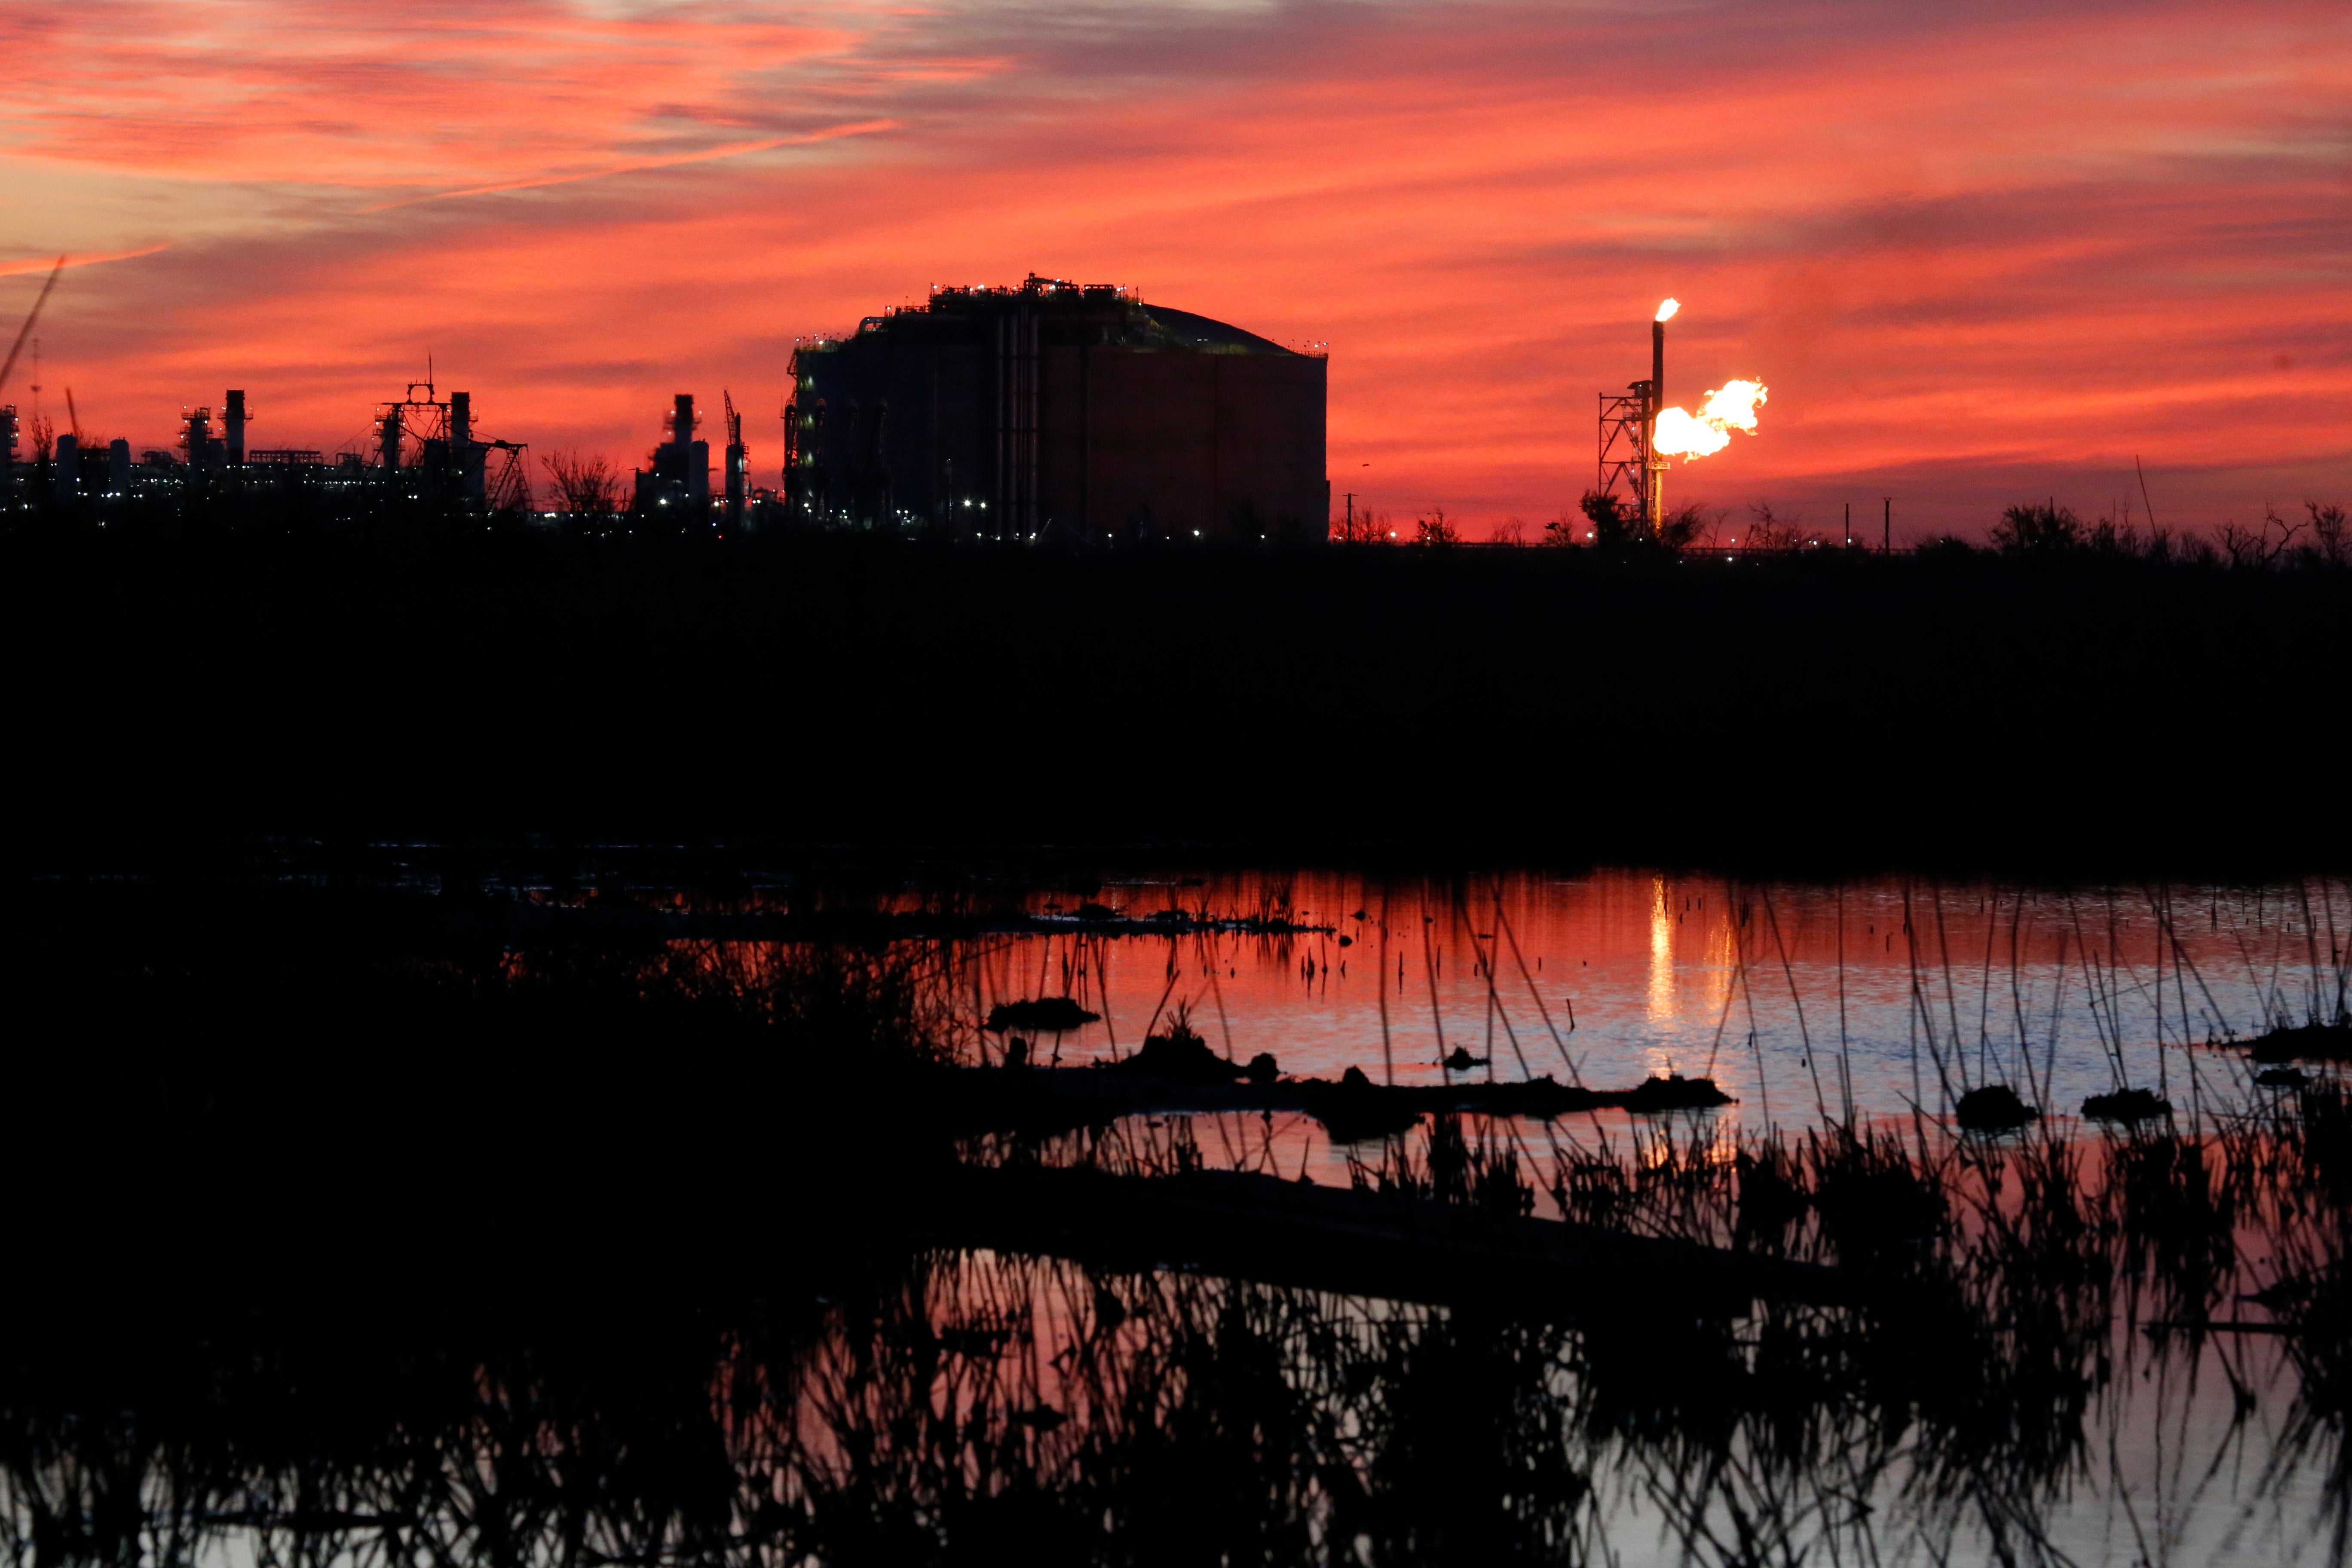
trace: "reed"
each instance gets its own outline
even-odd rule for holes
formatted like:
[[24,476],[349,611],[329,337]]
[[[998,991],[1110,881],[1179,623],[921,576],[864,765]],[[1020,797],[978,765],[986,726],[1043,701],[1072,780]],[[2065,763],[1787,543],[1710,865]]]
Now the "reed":
[[1088,1162],[1144,1175],[1198,1170],[1210,1132],[1199,1118],[974,1141],[923,1110],[952,1050],[939,976],[916,951],[688,942],[516,951],[466,936],[462,879],[429,914],[337,890],[47,885],[6,905],[0,973],[18,1103],[37,1106],[3,1150],[19,1275],[0,1316],[20,1353],[0,1363],[0,1556],[12,1565],[218,1561],[740,1563],[1610,1563],[1638,1539],[1707,1564],[1982,1555],[2056,1563],[2081,1495],[2147,1500],[2110,1457],[2193,1405],[2206,1443],[2247,1458],[2242,1493],[2158,1489],[2174,1530],[2200,1509],[2291,1521],[2341,1560],[2352,1350],[2345,1258],[2352,1235],[2352,1102],[2331,1079],[2160,1124],[2074,1133],[2054,1116],[1998,1139],[1958,1134],[1929,1116],[1731,1136],[1694,1117],[1580,1134],[1450,1117],[1361,1155],[1360,1183],[1396,1199],[1524,1211],[1545,1197],[1577,1221],[1829,1265],[1870,1284],[1847,1305],[1633,1310],[1601,1279],[1571,1300],[1418,1307],[1200,1275],[944,1247],[920,1224],[961,1157]]

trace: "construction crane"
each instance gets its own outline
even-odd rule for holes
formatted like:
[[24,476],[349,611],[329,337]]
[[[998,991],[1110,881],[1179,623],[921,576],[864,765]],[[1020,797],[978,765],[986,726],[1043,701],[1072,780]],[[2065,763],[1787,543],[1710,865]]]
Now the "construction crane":
[[67,257],[60,256],[53,267],[13,343],[5,362],[0,362],[0,389],[5,389],[9,375],[47,301],[67,261]]
[[743,440],[741,416],[732,405],[730,393],[722,388],[726,438],[723,529],[730,537],[739,533],[742,526],[748,483],[748,449]]

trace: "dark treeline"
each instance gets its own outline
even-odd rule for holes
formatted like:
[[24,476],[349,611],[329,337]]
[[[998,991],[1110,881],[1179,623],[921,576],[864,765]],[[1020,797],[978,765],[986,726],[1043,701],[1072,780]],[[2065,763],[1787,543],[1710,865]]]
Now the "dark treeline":
[[1801,550],[1731,561],[1567,549],[1057,552],[831,535],[692,542],[545,537],[128,539],[17,534],[0,547],[14,853],[23,864],[131,865],[247,850],[258,834],[349,843],[395,838],[903,846],[1138,845],[1297,856],[1448,855],[2151,873],[2340,861],[2352,828],[2329,795],[2345,764],[2344,671],[2352,667],[2352,572],[2242,569],[2086,549],[2020,553],[1946,551],[1887,559]]

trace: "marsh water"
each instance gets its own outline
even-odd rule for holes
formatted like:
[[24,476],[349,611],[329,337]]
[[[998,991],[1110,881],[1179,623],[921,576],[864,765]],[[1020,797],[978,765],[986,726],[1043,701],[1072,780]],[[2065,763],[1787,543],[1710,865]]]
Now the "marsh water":
[[[1334,1079],[1352,1066],[1378,1081],[1421,1084],[1539,1076],[1621,1089],[1663,1073],[1711,1077],[1738,1102],[1708,1118],[1724,1133],[1946,1110],[1970,1086],[2002,1082],[2061,1114],[2127,1081],[2180,1096],[2182,1107],[2244,1103],[2243,1059],[2206,1047],[2342,1007],[2352,894],[2332,879],[2259,887],[2108,887],[2057,890],[1891,879],[1825,887],[1745,884],[1703,876],[1608,870],[1578,876],[1507,875],[1434,883],[1311,873],[1134,877],[1078,894],[1033,892],[1024,907],[1070,930],[987,939],[957,954],[982,1015],[998,1000],[1069,994],[1102,1018],[1043,1044],[1065,1064],[1111,1061],[1176,1009],[1235,1061],[1266,1050],[1286,1072]],[[1276,926],[1156,936],[1080,918],[1087,905],[1142,920],[1169,908]],[[1310,1175],[1346,1181],[1345,1157],[1298,1121],[1281,1133]],[[1459,1048],[1480,1065],[1452,1075],[1440,1063]]]
[[[698,912],[778,918],[850,907],[907,924],[866,956],[916,988],[909,1016],[962,1066],[1000,1063],[1010,1031],[982,1026],[1000,1003],[1067,995],[1097,1018],[1034,1040],[1034,1060],[1110,1064],[1180,1020],[1235,1062],[1270,1052],[1285,1075],[1425,1085],[1537,1077],[1619,1089],[1664,1073],[1713,1079],[1733,1102],[1707,1111],[1449,1123],[1482,1158],[1509,1158],[1525,1212],[1786,1258],[1886,1281],[1887,1294],[1843,1307],[1759,1299],[1726,1316],[1598,1278],[1552,1300],[1441,1303],[1354,1297],[1160,1265],[991,1251],[874,1220],[839,1155],[797,1164],[826,1106],[734,1105],[724,1190],[693,1186],[694,1135],[647,1159],[663,1195],[635,1215],[632,1175],[581,1215],[487,1202],[470,1173],[405,1248],[332,1249],[291,1275],[225,1273],[204,1310],[146,1294],[14,1345],[0,1483],[10,1561],[468,1563],[2342,1563],[2347,1555],[2345,1245],[2352,1139],[2326,1064],[2300,1089],[2257,1085],[2242,1041],[2344,1010],[2352,891],[2342,879],[2054,889],[1905,878],[1809,886],[1644,870],[1401,878],[1174,867],[1039,884],[840,889],[743,868],[722,892],[594,871],[415,882],[434,907],[653,910],[682,923],[652,963],[757,987],[805,958],[751,926],[693,929]],[[1168,1172],[1219,1164],[1344,1187],[1439,1159],[1434,1130],[1346,1145],[1303,1111],[1159,1112],[1034,1140],[962,1139],[959,1155]],[[1960,1094],[2005,1083],[2042,1114],[2021,1131],[1979,1138],[1952,1124]],[[606,963],[510,940],[480,963],[494,978]],[[2155,1091],[2170,1115],[2129,1125],[2085,1118],[2083,1101],[2126,1086]],[[263,1205],[216,1218],[264,1259],[294,1244]],[[669,1045],[651,1035],[619,1112],[654,1104]],[[560,1124],[571,1103],[533,1078],[515,1103]],[[399,1276],[465,1233],[467,1267]],[[851,1244],[811,1241],[824,1210],[854,1214]],[[899,1134],[886,1110],[844,1138],[885,1148]],[[621,1170],[627,1133],[583,1157]]]

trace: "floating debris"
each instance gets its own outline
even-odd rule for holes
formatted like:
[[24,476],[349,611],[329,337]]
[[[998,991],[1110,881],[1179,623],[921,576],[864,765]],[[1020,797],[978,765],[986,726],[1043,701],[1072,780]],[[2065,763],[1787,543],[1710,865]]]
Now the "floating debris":
[[1336,927],[1295,921],[1282,916],[1264,915],[1221,917],[1170,906],[1139,918],[1091,902],[1072,912],[1045,911],[1000,928],[1041,931],[1082,927],[1091,934],[1150,935],[1212,933],[1278,936],[1296,936],[1336,933]]
[[954,1099],[964,1124],[974,1128],[1100,1125],[1127,1115],[1227,1111],[1296,1110],[1316,1117],[1337,1142],[1356,1142],[1408,1131],[1428,1113],[1463,1112],[1551,1120],[1563,1115],[1612,1109],[1644,1115],[1709,1110],[1736,1102],[1709,1078],[1658,1077],[1618,1091],[1560,1084],[1546,1075],[1522,1081],[1397,1086],[1374,1084],[1360,1068],[1351,1067],[1337,1080],[1282,1077],[1270,1053],[1260,1053],[1245,1067],[1218,1055],[1187,1027],[1179,1025],[1121,1062],[1082,1068],[1034,1067],[1018,1074],[969,1068]]
[[1317,1096],[1309,1108],[1334,1143],[1367,1142],[1408,1131],[1420,1122],[1422,1112],[1408,1100],[1396,1098],[1396,1090],[1375,1088],[1360,1068],[1349,1067],[1337,1086],[1318,1085],[1326,1091]]
[[1999,1132],[2014,1131],[2039,1118],[2039,1110],[2024,1103],[2009,1085],[1986,1085],[1967,1091],[1960,1098],[1956,1110],[1957,1123],[1967,1131]]
[[1098,1020],[1101,1015],[1085,1008],[1067,996],[1016,1001],[993,1006],[984,1026],[991,1033],[1013,1029],[1056,1033],[1066,1032]]
[[1200,1171],[1153,1178],[1024,1164],[962,1169],[942,1228],[961,1243],[1087,1259],[1106,1268],[1152,1267],[1158,1259],[1181,1257],[1205,1273],[1420,1302],[1520,1300],[1554,1313],[1609,1312],[1631,1300],[1677,1311],[1742,1312],[1759,1299],[1832,1304],[1866,1299],[1884,1288],[1861,1273],[1724,1248],[1388,1192],[1302,1184],[1265,1173]]
[[2168,1117],[2172,1109],[2168,1101],[2142,1088],[2130,1088],[2088,1098],[2083,1103],[2083,1114],[2090,1119],[2126,1122]]
[[[1187,1085],[1230,1084],[1250,1071],[1217,1053],[1180,1016],[1166,1033],[1149,1037],[1140,1049],[1133,1055],[1103,1069],[1126,1076]],[[1272,1057],[1263,1058],[1271,1066]]]
[[2312,1022],[2300,1026],[2276,1027],[2250,1042],[2252,1060],[2259,1064],[2274,1064],[2296,1061],[2352,1061],[2352,1021],[2340,1020],[2333,1023]]
[[[1588,1096],[1595,1108],[1613,1105],[1642,1115],[1679,1110],[1710,1109],[1735,1102],[1734,1098],[1721,1091],[1711,1078],[1686,1079],[1671,1073],[1663,1077],[1648,1079],[1631,1091],[1560,1090],[1562,1094]],[[1549,1076],[1538,1079],[1534,1082],[1550,1087]]]

